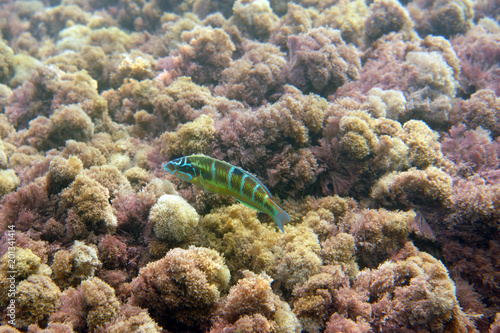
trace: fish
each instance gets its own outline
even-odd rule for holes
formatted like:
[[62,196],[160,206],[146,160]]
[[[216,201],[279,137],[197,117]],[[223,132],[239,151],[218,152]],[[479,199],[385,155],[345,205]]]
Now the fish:
[[273,201],[271,193],[263,183],[250,173],[240,168],[223,161],[219,160],[203,155],[191,155],[175,159],[167,163],[163,166],[164,170],[182,180],[193,184],[205,190],[213,193],[232,196],[244,205],[260,212],[265,213],[273,218],[282,233],[284,233],[284,225],[292,220],[289,215]]

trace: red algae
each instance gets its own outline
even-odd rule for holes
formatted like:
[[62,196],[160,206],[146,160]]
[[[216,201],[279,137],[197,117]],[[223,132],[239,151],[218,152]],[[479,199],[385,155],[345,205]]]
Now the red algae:
[[[181,333],[256,332],[498,332],[500,325],[499,274],[500,238],[500,113],[498,1],[354,0],[298,0],[293,3],[281,0],[9,1],[0,3],[0,289],[0,332],[177,332]],[[255,175],[292,219],[279,233],[268,216],[236,202],[235,198],[206,192],[164,172],[162,165],[173,159],[200,153],[230,163]]]

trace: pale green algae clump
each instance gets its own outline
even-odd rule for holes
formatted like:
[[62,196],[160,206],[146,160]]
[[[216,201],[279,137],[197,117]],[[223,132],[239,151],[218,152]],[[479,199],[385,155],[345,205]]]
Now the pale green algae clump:
[[179,242],[185,241],[190,235],[193,235],[195,230],[198,225],[200,217],[194,208],[184,199],[177,195],[171,195],[165,194],[160,197],[155,205],[151,209],[149,218],[154,225],[154,233],[158,239]]
[[2,269],[5,273],[10,270],[13,270],[17,272],[17,279],[24,279],[33,274],[37,274],[50,275],[51,271],[47,265],[42,263],[41,258],[34,254],[31,249],[16,248],[15,249],[15,269],[9,268],[9,262],[8,257],[9,253],[6,253],[2,258]]
[[[55,312],[60,300],[61,291],[49,276],[51,275],[51,269],[36,255],[29,249],[25,249],[16,247],[14,250],[14,258],[11,258],[12,252],[7,252],[1,259],[2,264],[0,270],[0,306],[5,307],[11,301],[10,294],[15,287],[16,313],[16,325],[19,327],[27,327],[31,324],[43,323],[47,320],[51,313]],[[17,272],[14,280],[11,279],[13,271]]]
[[5,170],[0,170],[0,198],[16,189],[20,184],[20,180],[16,174],[13,169],[9,169]]

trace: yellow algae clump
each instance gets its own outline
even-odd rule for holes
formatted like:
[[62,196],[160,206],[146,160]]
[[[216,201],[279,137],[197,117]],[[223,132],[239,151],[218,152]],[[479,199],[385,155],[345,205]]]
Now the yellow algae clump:
[[[56,44],[56,48],[60,51],[66,51],[71,50],[77,52],[81,52],[83,47],[87,46],[89,43],[89,37],[92,30],[87,26],[80,24],[75,24],[62,29],[58,34],[59,39]],[[67,51],[65,55],[67,58]]]
[[[381,332],[390,331],[395,327],[405,327],[414,331],[421,332],[477,332],[467,315],[462,311],[456,297],[456,290],[454,282],[449,276],[447,269],[441,262],[425,252],[421,252],[409,241],[397,255],[398,261],[386,261],[375,269],[366,269],[359,273],[353,286],[358,292],[367,294],[372,310],[370,323],[373,328]],[[385,309],[392,309],[389,313]]]
[[[328,1],[321,0],[323,1],[317,1],[323,6],[327,7],[319,13],[313,21],[313,26],[318,27],[327,26],[341,31],[342,38],[348,43],[352,43],[358,46],[364,44],[365,34],[364,28],[365,24],[365,18],[369,12],[368,7],[366,2],[362,0],[357,0],[346,2],[335,2],[335,6],[327,5]],[[317,8],[316,3],[315,6]]]
[[384,117],[396,120],[405,113],[405,109],[406,99],[402,91],[392,89],[384,90],[377,88],[372,88],[368,93],[368,97],[369,103],[372,109],[373,116],[377,118]]
[[45,149],[63,147],[67,140],[83,141],[87,141],[91,139],[94,133],[94,125],[91,119],[78,104],[72,104],[70,105],[63,105],[56,109],[50,117],[50,123],[46,140],[43,141],[40,148]]
[[253,270],[259,270],[258,266],[262,267],[264,262],[266,262],[265,257],[258,259],[259,255],[275,245],[280,236],[272,226],[261,223],[257,217],[257,211],[246,207],[240,203],[225,207],[216,209],[204,216],[200,220],[200,233],[198,242],[203,246],[215,249],[225,256],[228,267],[231,271],[235,272],[242,268],[250,268]]
[[212,143],[214,139],[215,130],[214,125],[214,121],[212,117],[207,115],[202,115],[193,121],[179,126],[175,132],[167,132],[163,134],[160,140],[162,141],[162,147],[164,147],[164,154],[170,157],[177,157],[195,154],[202,154],[209,155],[212,150]]
[[370,125],[374,120],[367,114],[360,112],[354,112],[349,116],[344,116],[341,120],[339,125],[340,129],[341,139],[340,143],[342,152],[352,159],[357,160],[362,160],[370,155],[374,149],[378,147],[378,139]]
[[37,59],[25,54],[16,54],[14,57],[14,76],[10,80],[10,85],[12,88],[17,87],[23,84],[24,82],[29,80],[35,71],[37,67],[43,64]]
[[401,139],[397,137],[393,137],[386,135],[381,135],[379,138],[379,145],[375,157],[374,161],[377,169],[381,170],[383,172],[406,169],[410,166],[410,162],[408,158],[409,152],[409,148]]
[[140,81],[142,80],[151,79],[156,75],[154,71],[156,64],[155,60],[149,55],[148,55],[134,49],[130,54],[122,55],[120,60],[116,60],[119,64],[117,70],[112,74],[110,78],[112,85],[118,87],[127,79],[132,79]]
[[262,251],[257,257],[258,268],[269,273],[273,278],[276,285],[281,287],[286,291],[291,292],[296,284],[303,283],[312,275],[320,271],[322,265],[322,261],[320,255],[321,248],[317,237],[310,228],[299,224],[297,227],[286,228],[286,232],[276,243],[277,246],[270,247]]
[[411,165],[415,166],[420,169],[424,169],[429,166],[439,164],[443,157],[440,144],[438,141],[438,133],[432,130],[427,124],[422,121],[416,120],[410,120],[404,124],[403,128],[405,132],[401,136],[401,138],[405,144],[409,147],[409,158]]
[[[6,114],[0,114],[0,139],[3,139],[9,135],[9,134],[14,132],[14,128],[12,124],[10,123]],[[11,95],[11,91],[10,90],[7,86],[0,84],[0,109],[2,109],[6,106]]]
[[2,272],[13,271],[17,271],[17,279],[24,279],[33,274],[37,274],[41,267],[40,266],[42,265],[40,257],[36,255],[29,249],[17,248],[16,246],[15,253],[15,268],[9,267],[8,252],[2,258]]
[[191,13],[186,13],[181,17],[171,13],[166,13],[162,15],[161,21],[163,29],[164,34],[160,37],[162,42],[163,46],[159,53],[160,54],[167,54],[171,51],[177,48],[181,42],[181,36],[184,31],[189,31],[195,28],[200,23],[199,18]]
[[[282,49],[287,48],[287,37],[292,34],[304,33],[312,28],[312,18],[317,17],[318,13],[314,8],[310,7],[306,9],[300,5],[290,2],[283,1],[281,4],[282,9],[287,13],[281,17],[279,27],[273,31],[271,41]],[[276,12],[280,11],[275,1],[273,4],[273,8]]]
[[187,75],[192,78],[194,82],[201,84],[217,83],[220,74],[232,61],[231,57],[235,49],[230,37],[224,30],[218,28],[204,27],[196,27],[192,30],[183,32],[181,36],[182,40],[187,44],[180,48],[183,60],[187,63]]
[[348,312],[349,318],[370,319],[371,310],[368,304],[364,304],[354,297],[354,291],[349,289],[349,279],[339,264],[334,266],[329,265],[325,265],[320,272],[312,276],[304,283],[296,287],[293,292],[293,301],[292,299],[293,310],[302,324],[305,331],[318,333],[321,332],[367,332],[367,330],[347,330],[339,329],[331,331],[325,330],[326,322],[332,313],[344,313]]
[[254,332],[253,330],[247,331],[245,327],[251,327],[260,322],[259,326],[270,328],[261,332],[292,333],[296,333],[301,332],[301,326],[297,318],[291,310],[288,304],[280,299],[273,291],[271,287],[272,280],[265,272],[258,275],[248,270],[243,272],[244,278],[240,279],[237,284],[230,289],[229,294],[219,305],[214,321],[215,323],[209,332]]
[[333,213],[323,208],[319,208],[317,209],[308,211],[302,218],[302,223],[307,226],[311,228],[318,237],[319,240],[322,241],[328,237],[332,233],[337,232],[337,227],[335,223],[336,222],[336,218]]
[[452,107],[452,98],[455,98],[456,89],[459,85],[455,77],[458,70],[453,68],[448,64],[447,60],[453,65],[455,59],[445,59],[441,53],[447,52],[449,58],[449,52],[442,49],[438,51],[412,51],[407,53],[405,66],[410,79],[408,82],[408,102],[406,106],[407,112],[411,114],[413,118],[417,118],[424,119],[426,122],[438,125],[442,124],[448,121],[448,115]]
[[126,50],[126,46],[129,39],[129,35],[125,32],[117,27],[105,27],[107,28],[96,29],[91,31],[89,43],[92,45],[99,45],[107,55],[114,52],[119,53],[124,53]]
[[20,184],[20,179],[12,169],[9,169],[5,170],[0,170],[0,198],[5,195],[15,190]]
[[376,0],[369,6],[369,12],[365,20],[365,34],[369,42],[372,42],[386,34],[393,32],[403,31],[409,35],[413,29],[413,23],[408,12],[401,3],[395,0]]
[[371,150],[369,145],[367,141],[361,134],[354,132],[347,132],[342,138],[341,143],[342,151],[346,153],[351,159],[361,160],[370,155]]
[[39,324],[43,326],[45,325],[50,315],[55,312],[60,302],[59,298],[62,293],[55,283],[48,277],[44,275],[30,275],[27,279],[20,282],[16,289],[17,295],[16,299],[17,303],[17,309],[18,317],[16,318],[17,324],[21,327],[27,328],[31,324]]
[[373,186],[371,196],[388,206],[396,206],[411,207],[412,204],[421,204],[425,203],[432,206],[441,205],[450,205],[452,193],[452,179],[450,175],[438,168],[431,166],[423,170],[417,170],[413,168],[407,171],[401,172],[395,172],[388,174],[383,177]]
[[427,35],[422,44],[422,45],[430,51],[435,51],[439,53],[443,58],[448,66],[452,69],[454,78],[457,83],[460,81],[461,69],[461,62],[457,55],[457,53],[454,48],[451,44],[449,40],[441,36]]
[[97,332],[97,328],[111,322],[117,318],[120,304],[116,297],[114,289],[102,280],[96,277],[92,277],[87,279],[80,284],[77,289],[69,288],[64,291],[61,296],[61,303],[57,310],[50,318],[49,326],[58,323],[63,323],[71,326],[75,332],[80,332],[84,331]]
[[89,229],[97,233],[114,230],[117,224],[117,220],[109,201],[109,190],[97,181],[84,174],[78,174],[70,186],[61,191],[62,203],[66,209],[73,208]]
[[349,274],[350,277],[354,278],[359,271],[356,261],[356,251],[357,251],[355,239],[353,235],[341,232],[334,236],[330,237],[323,242],[322,243],[321,255],[324,265],[340,265],[343,271]]
[[161,333],[162,329],[150,316],[146,310],[137,307],[126,305],[121,305],[119,314],[116,320],[106,324],[103,328],[103,332],[114,333],[132,332],[139,333]]
[[56,156],[50,163],[48,172],[46,175],[48,192],[51,194],[56,194],[58,193],[68,186],[83,169],[83,163],[79,158],[75,156],[71,156],[67,159],[60,156]]
[[420,36],[435,35],[441,35],[450,38],[457,34],[465,34],[473,25],[475,2],[468,0],[456,0],[451,2],[445,1],[438,1],[427,3],[408,3],[408,9],[413,20],[414,20],[416,29]]
[[51,266],[53,270],[54,274],[54,280],[61,288],[65,288],[71,285],[76,285],[81,281],[79,280],[75,283],[72,277],[73,263],[73,257],[70,251],[62,249],[55,253],[52,265]]
[[271,95],[282,88],[283,82],[281,75],[282,70],[286,63],[285,56],[277,46],[267,43],[249,42],[243,44],[244,55],[222,71],[221,78],[222,84],[216,87],[215,92],[220,95],[223,95],[230,99],[236,99],[247,103],[250,105],[259,105]]
[[75,268],[74,275],[77,277],[89,276],[93,276],[95,271],[101,264],[98,258],[97,250],[94,245],[87,245],[83,242],[75,241],[74,245],[72,246],[71,251]]
[[131,282],[132,292],[131,305],[137,305],[148,309],[155,319],[161,319],[160,325],[169,324],[176,320],[189,326],[203,324],[207,324],[207,317],[219,301],[222,291],[226,289],[230,278],[230,274],[222,256],[212,249],[191,246],[187,249],[176,248],[168,252],[164,258],[149,264],[141,269],[139,275]]
[[428,87],[434,91],[438,91],[448,96],[453,97],[455,94],[457,83],[454,77],[454,72],[452,67],[450,67],[442,55],[435,51],[428,52],[412,51],[406,57],[408,63],[410,67],[415,68],[418,74],[414,79],[415,80],[413,84],[417,87]]
[[[341,222],[343,229],[354,237],[356,244],[358,263],[363,266],[375,267],[381,262],[387,259],[404,245],[412,228],[412,223],[416,215],[414,211],[410,210],[406,212],[400,211],[389,211],[385,209],[363,209],[361,210],[349,211],[344,217]],[[325,251],[327,261],[336,259],[333,252],[328,253],[328,251],[335,251],[332,249]],[[324,245],[338,246],[336,241],[332,240],[330,244],[324,243]]]
[[110,156],[109,160],[109,164],[114,167],[123,172],[123,171],[128,169],[131,165],[131,161],[130,157],[124,154],[117,153]]
[[6,85],[14,74],[14,68],[15,62],[14,53],[12,49],[3,42],[3,40],[0,40],[0,83],[5,83]]
[[[134,131],[139,134],[147,125],[148,120],[144,112],[149,113],[145,110],[153,110],[153,105],[152,104],[154,100],[159,93],[159,89],[155,86],[155,82],[149,79],[139,80],[141,81],[131,78],[127,78],[123,84],[121,84],[117,90],[119,94],[115,97],[111,91],[107,98],[112,102],[111,107],[114,118],[121,122],[125,121],[130,122],[135,121],[137,123],[137,127]],[[119,100],[112,100],[115,99],[127,99],[128,103],[131,107],[122,107],[121,111],[117,110],[122,102]],[[144,110],[137,111],[137,109],[142,109]],[[154,125],[150,128],[153,129]]]
[[154,115],[164,123],[162,125],[168,128],[175,128],[178,124],[183,123],[188,121],[192,121],[201,115],[201,108],[211,104],[214,99],[210,91],[207,87],[197,85],[191,81],[191,78],[182,76],[164,89],[160,93],[153,102],[154,110]]
[[138,190],[141,189],[149,183],[153,178],[153,176],[146,170],[137,166],[129,169],[124,173],[124,175],[127,179],[131,185],[134,190]]
[[106,159],[103,155],[100,150],[87,144],[83,142],[78,142],[74,140],[68,140],[65,147],[62,151],[61,156],[68,158],[73,155],[77,156],[82,162],[84,168],[88,168],[94,165],[102,165],[106,163]]
[[[49,276],[51,273],[51,269],[47,265],[43,264],[41,258],[35,254],[30,249],[26,249],[15,247],[14,252],[9,251],[2,256],[0,270],[0,306],[4,307],[8,305],[9,300],[8,295],[15,286],[15,285],[32,275],[44,275]],[[17,272],[15,280],[10,279],[13,271]]]
[[195,109],[198,105],[201,106],[206,104],[213,99],[209,89],[205,87],[193,83],[189,77],[182,76],[180,77],[170,85],[165,88],[164,92],[167,96],[171,97],[174,103],[180,103],[179,107],[182,107],[186,104],[191,106]]
[[[464,111],[468,110],[465,117],[467,122],[467,127],[471,129],[479,127],[490,131],[495,138],[500,134],[500,99],[494,91],[489,89],[482,89],[472,94],[471,98],[463,102],[464,106]],[[464,117],[460,113],[459,117]]]
[[344,198],[337,195],[332,196],[327,196],[319,198],[314,198],[310,196],[306,197],[305,200],[306,207],[305,208],[307,211],[319,209],[324,209],[329,211],[337,218],[341,217],[348,211],[350,207],[355,205],[354,200],[350,198]]
[[94,166],[89,169],[84,171],[84,174],[90,178],[95,180],[101,185],[108,189],[110,196],[110,200],[114,199],[117,191],[122,190],[126,190],[131,188],[130,184],[127,179],[122,173],[119,169],[112,165],[104,165],[102,166]]
[[181,197],[177,195],[171,195],[165,194],[160,197],[155,205],[151,209],[149,217],[150,220],[153,224],[154,232],[157,238],[161,240],[166,240],[176,242],[182,242],[188,239],[194,232],[199,222],[199,216],[195,209],[185,200]]
[[279,23],[279,19],[273,12],[268,0],[237,0],[233,6],[233,15],[229,21],[229,24],[235,24],[244,35],[255,38],[259,40],[267,40],[272,32]]
[[101,267],[101,263],[98,258],[97,248],[93,245],[87,245],[83,242],[79,241],[75,241],[70,251],[62,249],[55,253],[52,268],[54,272],[54,280],[61,288],[65,288],[69,286],[76,286],[82,281],[94,275],[96,270]]
[[309,135],[314,135],[320,133],[322,130],[324,125],[325,115],[328,105],[327,100],[313,93],[306,94],[302,94],[302,92],[295,87],[287,85],[285,88],[285,93],[274,106],[276,108],[281,110],[284,109],[288,109],[291,113],[294,119],[300,120],[307,129],[308,129]]
[[85,302],[89,311],[87,317],[87,325],[91,331],[107,322],[108,322],[116,318],[118,314],[119,303],[115,295],[115,292],[113,288],[98,278],[94,277],[82,282],[79,288],[83,293],[85,298]]

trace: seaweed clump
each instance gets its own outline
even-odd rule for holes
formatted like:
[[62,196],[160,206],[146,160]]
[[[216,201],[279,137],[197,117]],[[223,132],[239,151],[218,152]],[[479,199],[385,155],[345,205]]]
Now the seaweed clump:
[[196,327],[206,325],[206,316],[219,300],[221,293],[228,285],[230,274],[222,258],[216,251],[205,248],[191,247],[186,250],[180,248],[169,251],[164,258],[150,263],[140,271],[139,276],[132,281],[132,303],[139,306],[148,308],[154,318],[165,324],[174,325],[184,325]]

